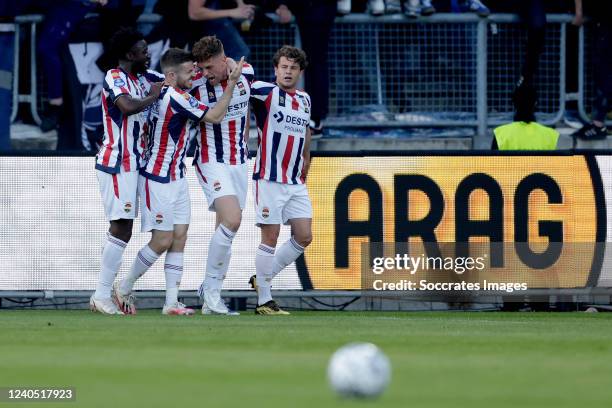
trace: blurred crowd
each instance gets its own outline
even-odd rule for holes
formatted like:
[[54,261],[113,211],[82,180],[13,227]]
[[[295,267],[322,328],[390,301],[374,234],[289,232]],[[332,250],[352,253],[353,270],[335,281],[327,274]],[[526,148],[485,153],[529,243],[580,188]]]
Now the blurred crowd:
[[[157,14],[163,18],[146,33],[149,44],[160,42],[164,48],[171,46],[187,48],[204,35],[216,35],[226,46],[226,54],[235,59],[245,56],[248,60],[250,51],[242,35],[248,31],[265,30],[271,23],[271,17],[284,24],[295,21],[300,30],[302,47],[311,60],[305,76],[305,89],[312,97],[313,108],[311,128],[315,134],[322,132],[322,123],[328,112],[329,73],[327,61],[330,34],[336,17],[354,13],[370,13],[376,16],[401,12],[410,18],[425,18],[439,12],[473,13],[485,19],[490,13],[504,12],[517,13],[521,16],[528,34],[527,47],[517,85],[532,84],[543,48],[547,13],[574,13],[574,24],[581,25],[586,14],[598,20],[598,49],[602,53],[598,62],[601,66],[596,77],[598,93],[598,112],[609,110],[611,79],[610,54],[604,51],[610,44],[610,15],[608,1],[570,0],[551,1],[541,0],[309,0],[53,0],[22,0],[0,4],[0,20],[10,21],[16,15],[35,13],[43,14],[45,18],[40,27],[37,51],[48,96],[48,105],[44,107],[41,128],[44,132],[57,128],[62,116],[70,115],[76,105],[66,108],[66,90],[75,88],[65,80],[67,59],[63,57],[68,42],[105,42],[121,27],[136,27],[140,15]],[[102,73],[116,64],[111,56],[103,52],[95,62]],[[77,139],[57,144],[60,149],[79,148],[81,142]],[[594,124],[604,130],[599,112]]]

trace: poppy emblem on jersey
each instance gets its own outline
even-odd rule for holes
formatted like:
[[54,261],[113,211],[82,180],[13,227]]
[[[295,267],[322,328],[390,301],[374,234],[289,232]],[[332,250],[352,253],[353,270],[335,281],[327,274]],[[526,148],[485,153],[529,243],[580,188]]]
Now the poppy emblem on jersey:
[[126,203],[125,203],[124,207],[124,211],[127,213],[131,212],[132,208],[132,203],[128,202]]
[[157,224],[161,224],[163,221],[163,215],[159,213],[155,216],[155,221]]
[[221,183],[219,181],[215,181],[213,185],[214,190],[216,191],[220,191],[221,189]]
[[264,207],[262,210],[262,217],[264,218],[268,218],[269,216],[269,212],[270,212],[268,207]]

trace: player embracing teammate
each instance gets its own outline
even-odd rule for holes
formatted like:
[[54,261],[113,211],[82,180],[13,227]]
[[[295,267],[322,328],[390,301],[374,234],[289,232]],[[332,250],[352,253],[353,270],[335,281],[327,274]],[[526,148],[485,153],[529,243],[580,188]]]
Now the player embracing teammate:
[[[305,183],[310,163],[310,96],[296,87],[307,63],[306,56],[299,48],[284,45],[273,57],[276,83],[253,81],[254,73],[250,65],[226,59],[220,40],[206,36],[195,44],[193,55],[178,49],[170,49],[162,56],[161,65],[165,77],[146,71],[148,53],[141,37],[132,32],[134,38],[122,39],[121,44],[133,44],[123,51],[124,62],[132,62],[140,71],[125,63],[107,74],[103,99],[105,125],[105,142],[98,155],[97,169],[106,212],[111,224],[103,255],[99,283],[90,303],[92,310],[108,314],[136,314],[133,285],[165,252],[166,299],[162,314],[189,315],[195,312],[178,301],[178,292],[183,269],[183,257],[191,211],[190,200],[184,162],[191,135],[197,143],[194,164],[197,176],[207,198],[210,210],[216,212],[216,229],[210,242],[205,276],[199,292],[204,302],[201,313],[235,315],[221,300],[220,293],[229,264],[232,241],[240,225],[247,192],[247,144],[250,100],[257,121],[258,151],[253,174],[253,189],[257,225],[261,228],[261,242],[256,253],[256,274],[249,279],[258,296],[256,315],[287,315],[271,297],[272,278],[301,255],[312,240],[311,224],[312,208]],[[138,253],[126,278],[113,285],[125,246],[130,237],[138,199],[142,216],[141,230],[152,233],[150,241]],[[291,225],[292,238],[276,249],[281,224]],[[152,83],[153,79],[164,80],[164,85]],[[195,73],[194,58],[200,73]],[[189,130],[198,129],[193,136]]]

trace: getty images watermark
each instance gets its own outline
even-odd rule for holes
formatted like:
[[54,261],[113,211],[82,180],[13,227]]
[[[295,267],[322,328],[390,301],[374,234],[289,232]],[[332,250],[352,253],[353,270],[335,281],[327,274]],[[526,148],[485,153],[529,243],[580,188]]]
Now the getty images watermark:
[[[371,291],[428,292],[495,292],[514,293],[528,290],[528,282],[521,278],[521,271],[512,269],[513,264],[509,263],[503,268],[492,268],[488,245],[480,244],[470,246],[451,244],[431,244],[374,243],[362,245],[362,289]],[[503,248],[494,254],[503,256]]]

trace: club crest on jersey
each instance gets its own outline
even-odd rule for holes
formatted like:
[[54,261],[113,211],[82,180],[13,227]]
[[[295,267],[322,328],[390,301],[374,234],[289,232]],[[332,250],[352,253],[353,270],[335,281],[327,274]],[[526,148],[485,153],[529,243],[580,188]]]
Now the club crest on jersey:
[[128,202],[124,204],[124,210],[126,213],[130,213],[132,209],[132,203]]
[[238,81],[237,86],[239,90],[240,96],[246,95],[246,91],[243,83]]
[[264,218],[268,218],[269,216],[270,211],[268,207],[264,207],[262,210],[262,217]]
[[213,185],[214,190],[216,191],[220,191],[222,187],[220,182],[219,181],[215,181]]
[[284,106],[285,104],[285,96],[283,95],[279,95],[279,105]]
[[210,91],[209,93],[208,91],[208,96],[210,100],[215,99],[215,95],[214,92]]
[[163,215],[160,213],[159,213],[155,216],[155,220],[156,224],[161,224],[163,221]]

